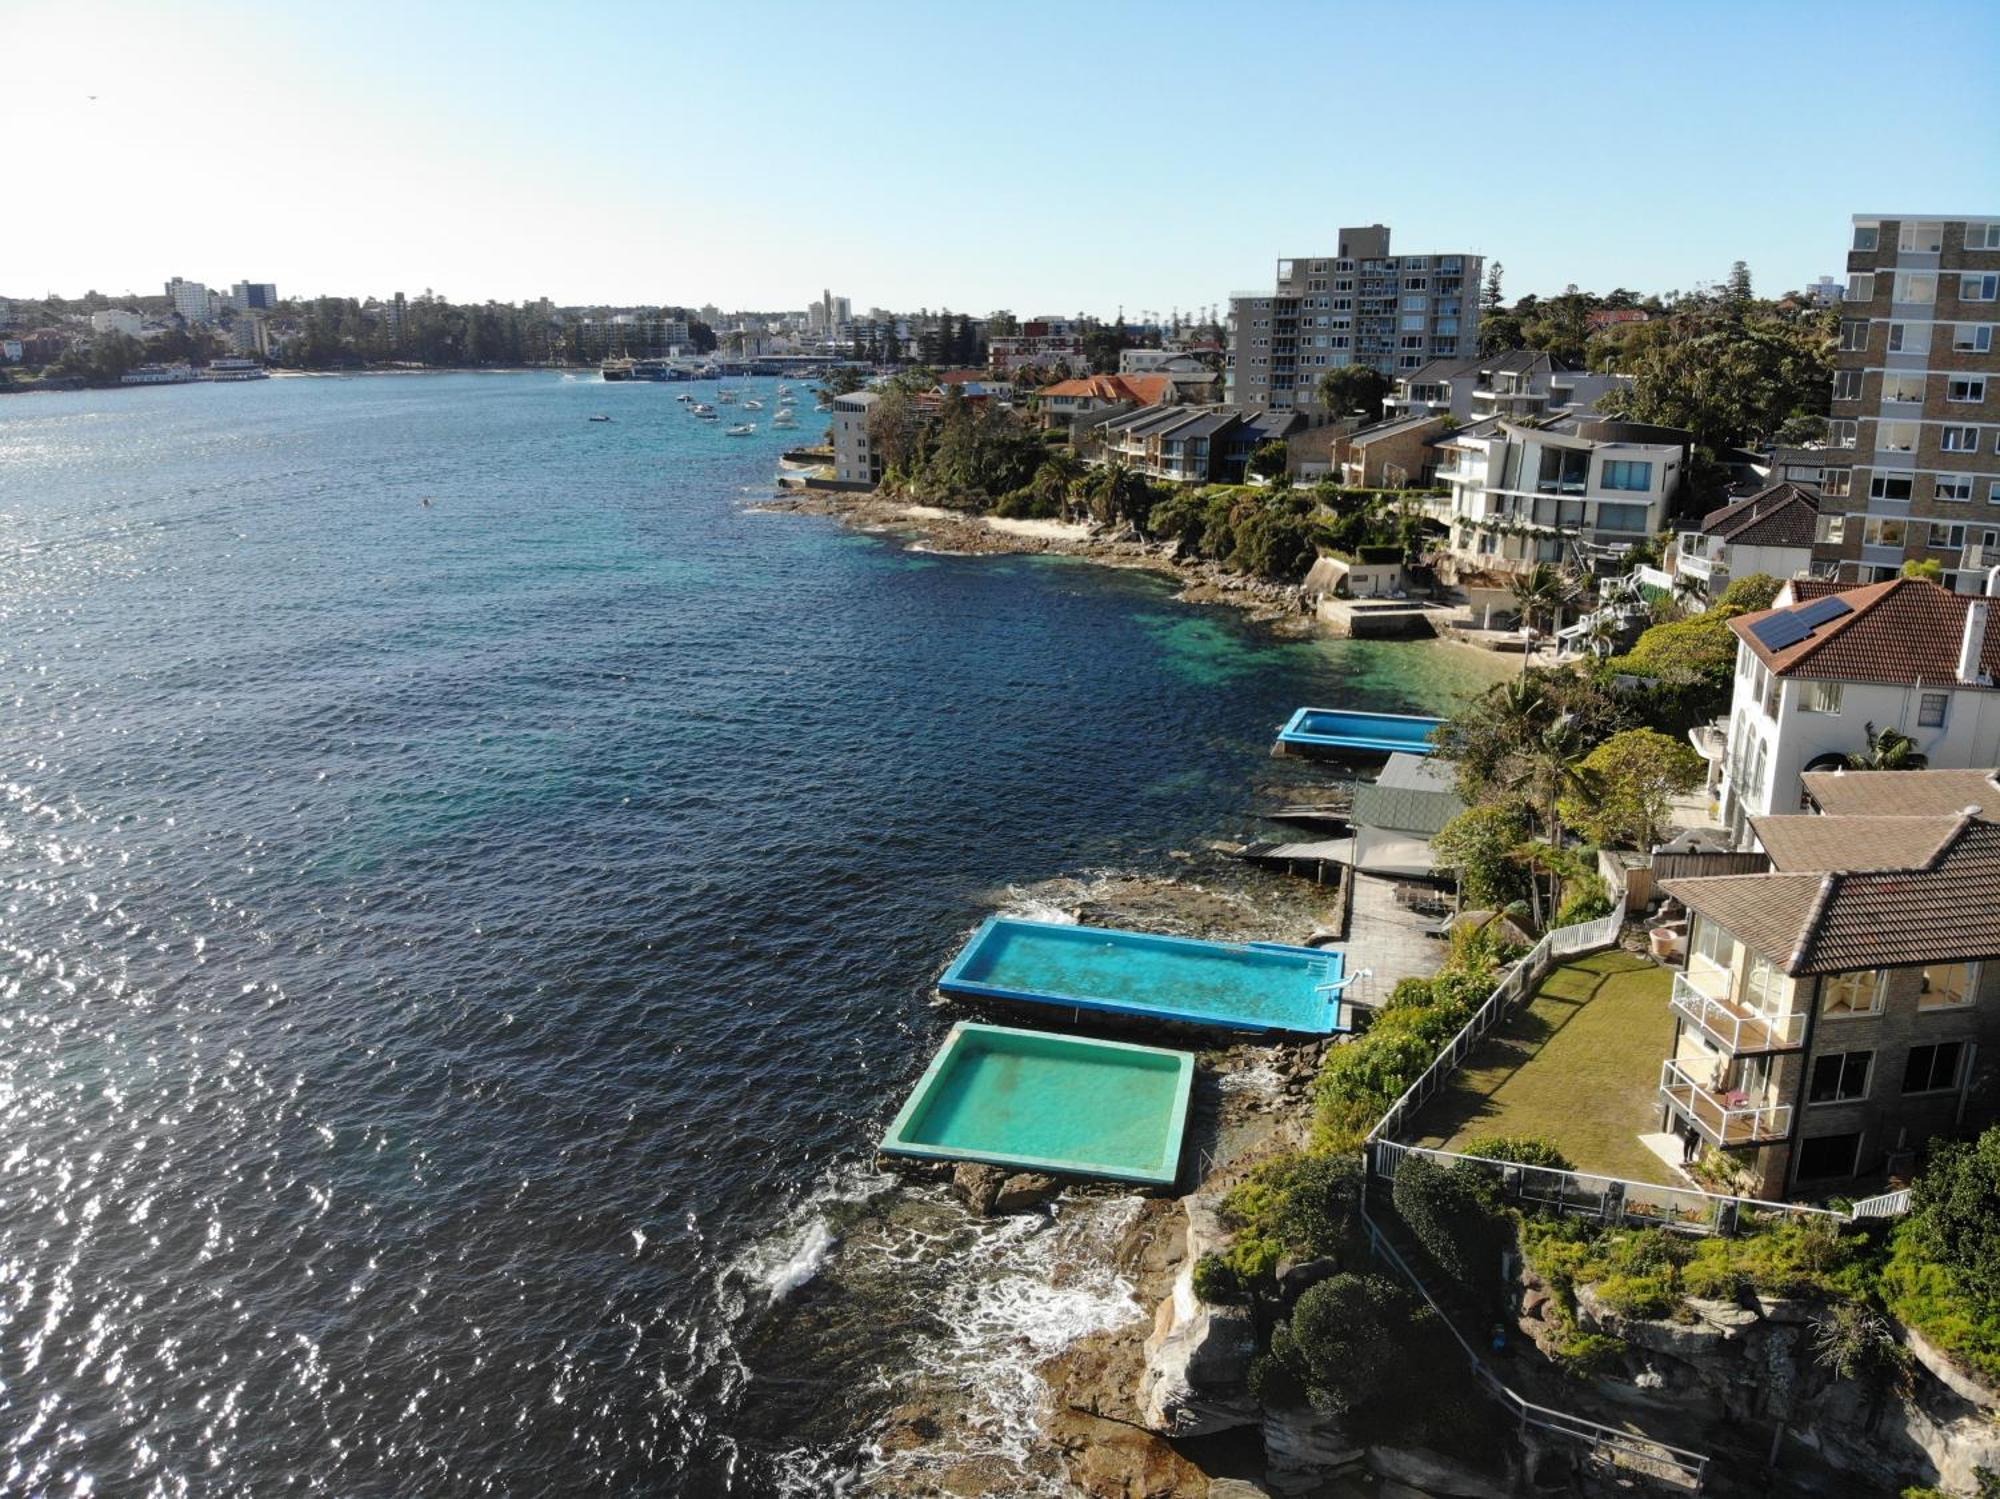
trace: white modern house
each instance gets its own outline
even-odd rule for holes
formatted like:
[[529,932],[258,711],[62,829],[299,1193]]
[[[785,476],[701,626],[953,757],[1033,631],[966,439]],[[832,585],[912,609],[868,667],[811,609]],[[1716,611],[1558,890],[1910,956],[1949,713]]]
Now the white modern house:
[[1442,456],[1435,478],[1449,489],[1447,563],[1460,573],[1520,573],[1538,564],[1571,561],[1578,551],[1635,544],[1661,529],[1685,471],[1689,438],[1679,430],[1569,413],[1533,425],[1495,416],[1462,428],[1437,443]]
[[1899,578],[1844,590],[1833,580],[1799,579],[1787,584],[1774,608],[1729,621],[1740,642],[1727,734],[1707,740],[1720,760],[1721,815],[1740,843],[1747,840],[1749,817],[1800,812],[1804,807],[1804,772],[1834,769],[1867,748],[1870,729],[1892,728],[1911,738],[1928,768],[1977,770],[2000,762],[2000,599],[1956,594],[1926,579]]
[[1725,590],[1733,579],[1761,573],[1782,580],[1808,573],[1819,514],[1817,494],[1794,483],[1781,481],[1706,514],[1699,529],[1681,533],[1672,559],[1674,574],[1698,579],[1703,597],[1712,600]]

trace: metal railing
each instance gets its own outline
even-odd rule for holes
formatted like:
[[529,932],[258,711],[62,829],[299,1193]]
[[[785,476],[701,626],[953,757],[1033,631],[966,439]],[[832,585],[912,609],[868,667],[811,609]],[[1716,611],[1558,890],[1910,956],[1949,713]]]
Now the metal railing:
[[1849,1215],[1814,1207],[1669,1186],[1554,1167],[1536,1166],[1383,1140],[1371,1143],[1368,1166],[1376,1176],[1392,1180],[1403,1159],[1415,1155],[1454,1170],[1462,1164],[1475,1168],[1495,1183],[1506,1199],[1553,1211],[1562,1216],[1577,1216],[1619,1226],[1662,1227],[1705,1236],[1730,1236],[1776,1217],[1845,1220]]
[[1725,1147],[1782,1140],[1791,1132],[1792,1106],[1788,1104],[1759,1104],[1732,1101],[1737,1095],[1718,1095],[1695,1080],[1677,1061],[1668,1058],[1662,1062],[1660,1090],[1682,1115],[1686,1116],[1703,1135],[1717,1145]]
[[1700,1490],[1710,1458],[1706,1454],[1665,1444],[1555,1408],[1528,1401],[1504,1382],[1466,1339],[1366,1211],[1365,1203],[1360,1214],[1373,1252],[1388,1262],[1414,1289],[1462,1349],[1474,1377],[1512,1414],[1524,1430],[1530,1427],[1584,1444],[1613,1461]]
[[1849,1211],[1850,1219],[1901,1217],[1910,1211],[1912,1203],[1911,1189],[1905,1188],[1862,1199],[1851,1204]]
[[1804,1043],[1805,1014],[1799,1011],[1775,1016],[1739,1010],[1724,999],[1708,994],[1682,972],[1675,972],[1669,1004],[1730,1054],[1773,1052],[1799,1049]]

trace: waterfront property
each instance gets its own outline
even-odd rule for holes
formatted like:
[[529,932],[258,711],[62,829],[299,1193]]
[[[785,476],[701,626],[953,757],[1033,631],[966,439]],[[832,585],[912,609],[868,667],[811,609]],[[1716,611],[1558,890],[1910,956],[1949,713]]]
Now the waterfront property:
[[833,398],[832,429],[836,482],[847,487],[873,487],[881,482],[883,467],[882,455],[872,442],[869,427],[872,409],[880,397],[871,391],[856,391]]
[[1808,570],[1819,513],[1818,494],[1793,482],[1779,481],[1706,514],[1699,528],[1681,533],[1670,559],[1674,576],[1694,578],[1704,599],[1717,599],[1734,578],[1762,573],[1784,581]]
[[1341,753],[1430,755],[1435,751],[1429,735],[1445,721],[1435,717],[1304,707],[1297,710],[1278,733],[1279,750],[1322,751]]
[[1750,816],[1796,812],[1802,805],[1802,774],[1843,766],[1848,756],[1867,752],[1869,730],[1893,729],[1910,738],[1923,764],[1934,769],[1979,768],[2000,764],[2000,624],[1990,599],[1956,594],[1926,579],[1902,578],[1849,589],[1827,580],[1801,579],[1788,584],[1776,607],[1728,621],[1740,641],[1727,735],[1709,736],[1710,755],[1720,759],[1722,816],[1740,843]]
[[1186,1052],[967,1022],[956,1024],[882,1139],[884,1153],[1171,1187],[1176,1180],[1194,1073],[1194,1057]]
[[[1672,985],[1674,1036],[1660,1071],[1657,1096],[1663,1121],[1730,1155],[1761,1196],[1820,1195],[1911,1172],[1923,1146],[1934,1136],[1975,1132],[1999,1113],[1992,1058],[2000,1044],[2000,827],[1971,808],[1940,816],[1905,815],[1905,786],[1928,772],[1873,772],[1840,779],[1841,799],[1860,814],[1750,819],[1770,866],[1765,872],[1669,879],[1661,887],[1691,912],[1687,966]],[[1953,776],[1945,791],[1958,792],[1965,778]]]
[[995,916],[987,920],[966,944],[939,980],[939,989],[950,997],[1038,1004],[1230,1030],[1324,1035],[1348,1029],[1342,997],[1343,959],[1339,952],[1261,942],[1219,942]]

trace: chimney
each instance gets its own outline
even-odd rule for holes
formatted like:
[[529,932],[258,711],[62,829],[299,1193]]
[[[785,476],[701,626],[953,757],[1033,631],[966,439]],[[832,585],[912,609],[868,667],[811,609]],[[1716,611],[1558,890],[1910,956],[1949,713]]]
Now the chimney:
[[1958,663],[1957,676],[1960,683],[1977,684],[1982,681],[1981,660],[1985,641],[1990,604],[1985,597],[1969,600],[1967,605]]

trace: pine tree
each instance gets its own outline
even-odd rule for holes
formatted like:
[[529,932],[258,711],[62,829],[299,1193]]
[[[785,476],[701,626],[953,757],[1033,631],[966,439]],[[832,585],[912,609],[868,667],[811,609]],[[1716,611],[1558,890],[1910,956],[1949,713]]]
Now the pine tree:
[[1481,309],[1483,313],[1497,312],[1503,305],[1502,284],[1504,265],[1496,260],[1488,269],[1481,295]]
[[1749,303],[1752,299],[1752,288],[1751,275],[1747,262],[1740,260],[1733,263],[1727,282],[1727,298],[1730,303],[1739,306]]

